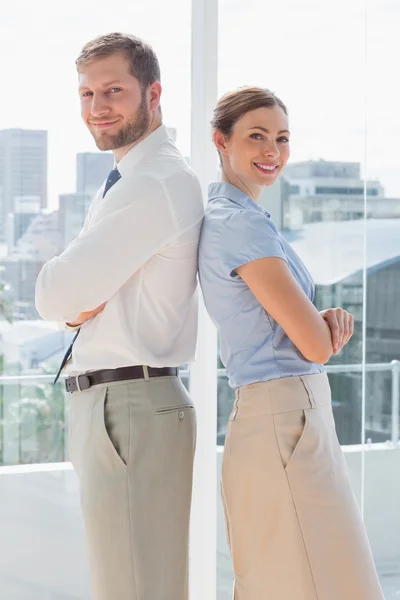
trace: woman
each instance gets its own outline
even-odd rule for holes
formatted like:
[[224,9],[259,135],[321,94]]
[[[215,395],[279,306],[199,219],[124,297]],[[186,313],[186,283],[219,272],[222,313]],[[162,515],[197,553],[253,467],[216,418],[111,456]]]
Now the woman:
[[382,594],[365,531],[351,488],[346,466],[337,438],[333,419],[329,384],[323,365],[347,343],[353,332],[353,316],[340,308],[320,312],[313,306],[314,284],[307,269],[276,228],[269,215],[257,202],[263,187],[275,183],[289,159],[289,130],[286,106],[267,89],[242,88],[224,96],[217,104],[212,122],[214,142],[221,159],[222,181],[211,184],[200,244],[199,259],[200,280],[208,312],[219,330],[221,341],[221,358],[226,368],[231,387],[235,389],[235,402],[228,424],[222,470],[222,491],[228,537],[235,575],[235,600],[383,600]]

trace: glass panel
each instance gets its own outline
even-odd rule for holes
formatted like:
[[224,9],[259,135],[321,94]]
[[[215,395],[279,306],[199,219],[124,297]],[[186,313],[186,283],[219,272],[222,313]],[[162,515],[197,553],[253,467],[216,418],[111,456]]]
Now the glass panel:
[[368,54],[367,89],[368,110],[367,115],[368,136],[366,173],[369,180],[376,181],[382,190],[378,197],[367,196],[367,229],[366,252],[367,259],[366,316],[366,363],[376,365],[366,379],[366,411],[365,434],[366,439],[364,508],[365,520],[375,559],[385,590],[387,600],[400,597],[400,488],[397,474],[400,468],[399,419],[400,314],[400,182],[397,140],[400,132],[399,99],[399,83],[393,76],[400,50],[400,41],[397,32],[400,19],[400,7],[396,1],[369,0],[368,8],[367,50]]
[[[8,91],[3,97],[0,119],[0,376],[54,375],[74,334],[60,329],[56,323],[41,321],[34,305],[35,282],[43,263],[61,252],[80,231],[94,193],[102,183],[113,164],[113,154],[99,152],[90,134],[80,119],[75,61],[84,43],[97,35],[113,31],[131,31],[150,42],[159,56],[163,83],[162,105],[164,121],[184,156],[188,157],[190,149],[190,68],[191,26],[190,3],[180,0],[168,5],[158,0],[149,7],[123,1],[116,11],[100,10],[97,2],[72,0],[60,8],[45,0],[40,0],[34,6],[27,0],[19,0],[3,6],[0,27],[0,51],[5,56],[12,50],[12,60],[4,61],[3,72]],[[49,379],[27,384],[12,380],[1,388],[0,406],[2,422],[0,464],[66,460],[62,415],[65,407],[60,385],[53,391]],[[179,35],[172,36],[166,26],[172,11],[176,11],[180,20]]]
[[67,405],[68,398],[61,381],[54,387],[52,383],[53,378],[46,376],[30,378],[26,377],[13,377],[0,379],[1,448],[0,465],[7,465],[41,463],[49,462],[54,463],[68,460]]
[[[185,157],[190,152],[191,28],[190,1],[176,0],[171,4],[158,0],[149,4],[124,0],[115,7],[93,0],[56,3],[45,0],[2,3],[0,25],[0,54],[8,59],[2,61],[2,75],[7,84],[3,91],[0,120],[0,496],[1,530],[7,542],[0,554],[0,597],[18,600],[89,600],[90,596],[76,477],[67,463],[67,417],[68,399],[61,382],[53,388],[52,379],[72,335],[58,329],[56,324],[40,321],[34,305],[35,280],[44,262],[62,251],[80,230],[93,194],[105,178],[114,161],[109,153],[100,154],[80,118],[75,60],[84,43],[98,35],[112,31],[128,31],[142,37],[152,44],[160,59],[163,88],[162,106],[164,121]],[[35,472],[38,467],[29,463],[41,463],[42,472]],[[176,15],[174,31],[169,25]],[[60,466],[44,464],[60,462]]]
[[[386,521],[374,495],[368,500],[371,490],[380,493],[377,479],[369,479],[368,452],[364,472],[363,436],[372,443],[385,442],[392,428],[391,406],[392,368],[389,363],[396,356],[381,358],[366,349],[367,365],[364,361],[364,313],[365,217],[385,218],[387,210],[398,211],[399,205],[386,199],[388,195],[399,195],[398,191],[386,193],[389,178],[398,185],[396,155],[387,141],[391,134],[395,140],[396,118],[392,134],[394,105],[398,98],[397,82],[388,73],[388,57],[396,55],[397,37],[393,31],[391,52],[380,39],[388,35],[388,22],[371,14],[377,38],[369,43],[368,82],[369,121],[373,109],[375,129],[380,128],[380,137],[374,137],[373,170],[370,146],[368,157],[369,169],[365,164],[366,129],[365,125],[366,5],[365,0],[332,2],[317,0],[284,0],[274,3],[252,0],[245,5],[221,0],[219,33],[220,53],[219,82],[221,94],[242,85],[258,85],[272,89],[288,106],[291,133],[291,160],[282,179],[264,192],[260,203],[270,212],[275,223],[308,267],[316,283],[315,304],[319,310],[340,306],[354,314],[355,331],[351,342],[326,365],[332,391],[333,407],[339,440],[344,450],[354,492],[361,507],[365,508],[367,525],[371,514],[371,543],[387,598],[395,597],[387,577],[389,563],[399,565],[398,550],[392,542],[386,548],[386,564],[379,560],[380,547],[385,546],[386,528],[397,522],[392,519]],[[221,510],[218,531],[218,599],[230,598],[232,575]],[[218,443],[223,444],[226,424],[233,398],[221,373],[219,388]],[[394,29],[398,9],[393,2],[377,1],[381,12]],[[388,295],[380,295],[381,311],[394,312],[384,300]],[[383,468],[389,469],[389,459],[380,453]],[[363,394],[363,373],[365,369],[366,403]],[[397,528],[389,538],[394,541],[399,532]],[[382,103],[382,89],[388,90]],[[370,124],[367,144],[371,144]],[[365,195],[369,211],[365,215]],[[363,500],[365,474],[365,507]]]
[[[328,369],[333,393],[333,402],[339,437],[342,444],[356,444],[361,442],[361,387],[363,292],[363,252],[364,182],[362,170],[365,144],[364,108],[364,5],[362,0],[348,5],[342,0],[335,4],[314,0],[306,2],[287,0],[272,5],[253,0],[249,6],[220,2],[220,93],[244,85],[252,84],[270,88],[284,101],[289,110],[291,133],[291,159],[282,178],[264,192],[260,202],[269,210],[275,223],[302,258],[316,281],[315,303],[319,310],[340,305],[354,314],[356,322],[355,334],[347,347],[330,361]],[[218,441],[222,444],[226,421],[233,399],[225,381],[219,384],[219,406]],[[381,190],[377,182],[368,182],[368,189],[372,195]],[[239,30],[242,40],[239,45],[235,40]],[[337,44],[337,33],[340,29],[340,44]]]

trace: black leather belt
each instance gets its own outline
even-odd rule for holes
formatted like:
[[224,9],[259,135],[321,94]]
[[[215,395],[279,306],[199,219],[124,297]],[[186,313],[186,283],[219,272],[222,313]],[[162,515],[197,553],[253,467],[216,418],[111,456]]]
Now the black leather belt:
[[123,367],[115,369],[104,369],[66,378],[65,382],[67,391],[71,392],[87,390],[93,386],[101,384],[127,380],[143,379],[146,380],[153,377],[178,376],[178,368],[167,367],[157,368],[137,365],[139,366],[135,366]]

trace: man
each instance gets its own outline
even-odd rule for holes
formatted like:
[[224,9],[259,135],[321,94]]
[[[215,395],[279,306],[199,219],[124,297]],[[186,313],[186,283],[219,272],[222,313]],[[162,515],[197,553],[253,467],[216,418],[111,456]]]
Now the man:
[[79,330],[74,343],[66,386],[71,395],[70,420],[70,456],[79,478],[94,600],[186,600],[188,596],[188,538],[195,436],[195,411],[177,373],[177,367],[194,359],[197,324],[196,282],[198,238],[204,209],[199,183],[162,126],[160,73],[157,57],[150,46],[134,36],[112,33],[88,42],[77,60],[82,116],[100,149],[113,151],[116,167],[94,198],[81,233],[62,254],[45,264],[38,278],[36,292],[36,306],[43,318],[62,321]]

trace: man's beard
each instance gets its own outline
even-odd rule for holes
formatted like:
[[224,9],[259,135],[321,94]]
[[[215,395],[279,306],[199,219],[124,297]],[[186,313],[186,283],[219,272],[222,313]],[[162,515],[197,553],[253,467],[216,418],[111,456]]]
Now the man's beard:
[[134,143],[142,137],[149,128],[151,118],[147,106],[145,94],[142,94],[142,98],[141,103],[134,118],[117,133],[114,135],[110,135],[104,134],[98,137],[94,136],[97,147],[102,151],[119,149]]

